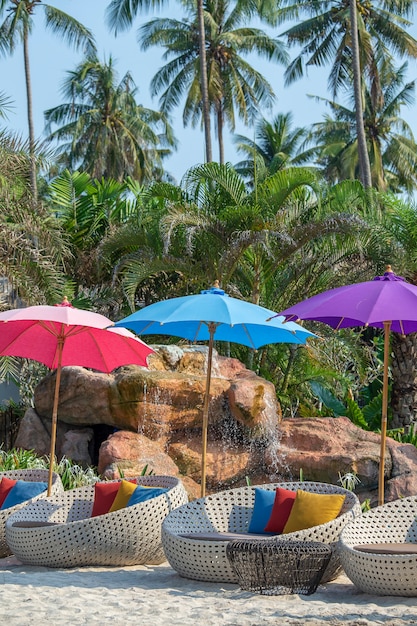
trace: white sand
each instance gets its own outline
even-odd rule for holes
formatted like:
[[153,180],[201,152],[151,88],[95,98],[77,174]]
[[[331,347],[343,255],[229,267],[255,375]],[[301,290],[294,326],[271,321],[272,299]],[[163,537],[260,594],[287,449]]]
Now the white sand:
[[0,619],[3,626],[62,625],[73,626],[110,624],[117,626],[132,624],[143,626],[253,626],[298,624],[338,626],[348,624],[360,626],[417,624],[417,598],[382,597],[363,594],[343,575],[336,580],[320,587],[314,595],[280,595],[268,596],[242,591],[238,585],[199,582],[182,578],[166,563],[160,566],[106,567],[90,567],[66,570],[20,565],[13,556],[0,561]]

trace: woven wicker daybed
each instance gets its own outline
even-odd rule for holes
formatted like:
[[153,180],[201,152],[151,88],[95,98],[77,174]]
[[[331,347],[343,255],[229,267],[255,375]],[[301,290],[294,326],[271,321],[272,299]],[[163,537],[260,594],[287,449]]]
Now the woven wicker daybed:
[[[0,558],[10,555],[11,551],[6,542],[5,533],[5,525],[7,520],[10,516],[24,507],[34,502],[47,496],[47,489],[45,491],[26,501],[6,509],[0,511]],[[21,469],[19,470],[12,470],[0,472],[0,480],[4,477],[14,480],[21,480],[27,482],[43,482],[48,483],[48,478],[49,470],[45,469]],[[53,472],[51,493],[54,495],[62,494],[64,491],[60,476]]]
[[161,538],[161,525],[163,520],[172,510],[188,501],[188,497],[182,482],[175,477],[150,475],[136,478],[137,484],[146,486],[167,488],[167,492],[140,503],[107,514],[91,517],[94,497],[94,486],[83,487],[67,491],[61,496],[39,501],[10,517],[6,525],[6,539],[11,549],[18,559],[27,564],[66,568],[91,565],[102,565],[119,566],[143,564],[159,564],[165,561]]
[[417,496],[411,496],[387,503],[373,509],[348,525],[342,532],[340,538],[340,552],[343,569],[352,582],[363,592],[371,594],[407,596],[417,596]]
[[[162,525],[162,540],[167,559],[172,567],[182,576],[197,580],[223,582],[237,582],[237,577],[226,557],[227,540],[212,540],[204,536],[217,533],[241,534],[247,533],[254,503],[255,487],[241,487],[200,498],[180,507],[168,515]],[[257,486],[265,489],[273,490],[279,487],[294,491],[298,489],[323,494],[342,494],[346,496],[341,512],[335,520],[322,525],[284,535],[276,535],[277,540],[317,541],[329,544],[334,550],[330,561],[322,578],[322,583],[334,579],[341,570],[339,558],[336,548],[340,533],[343,527],[361,513],[361,507],[357,496],[351,492],[335,485],[307,481],[298,482],[273,483]],[[271,540],[271,535],[265,535],[266,540]],[[196,533],[196,538],[189,537]]]

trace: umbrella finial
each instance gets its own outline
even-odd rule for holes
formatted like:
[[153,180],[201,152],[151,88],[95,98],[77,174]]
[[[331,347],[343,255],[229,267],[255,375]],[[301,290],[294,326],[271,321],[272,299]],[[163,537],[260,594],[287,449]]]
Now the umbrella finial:
[[385,270],[386,268],[386,270],[382,276],[377,276],[372,280],[377,281],[405,281],[404,277],[399,276],[394,273],[390,264],[387,264]]
[[213,285],[210,289],[201,291],[201,294],[212,294],[225,296],[226,295],[224,291],[220,288],[220,284],[219,280],[214,280]]
[[58,304],[54,305],[56,306],[61,307],[72,307],[72,305],[69,301],[67,297],[68,296],[64,296],[62,302]]

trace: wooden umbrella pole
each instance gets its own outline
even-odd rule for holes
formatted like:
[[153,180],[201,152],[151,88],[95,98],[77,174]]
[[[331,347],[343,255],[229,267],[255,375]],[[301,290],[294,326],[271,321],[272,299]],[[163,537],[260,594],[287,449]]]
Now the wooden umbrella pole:
[[378,494],[378,505],[384,504],[384,467],[385,459],[386,437],[387,424],[388,404],[388,373],[389,355],[390,335],[391,321],[384,321],[384,352],[383,375],[382,415],[381,420],[381,439],[379,471]]
[[47,497],[51,495],[53,471],[53,465],[55,457],[56,434],[57,428],[57,414],[58,410],[59,394],[61,375],[61,371],[62,353],[64,340],[63,337],[58,337],[58,363],[56,373],[56,379],[53,405],[51,429],[50,455],[48,479]]
[[203,408],[202,435],[202,448],[201,471],[201,497],[205,497],[206,477],[206,468],[207,446],[208,422],[208,415],[210,391],[212,364],[212,358],[214,339],[214,335],[216,328],[216,323],[209,323],[208,327],[209,329],[209,336],[208,355],[207,364],[206,385]]

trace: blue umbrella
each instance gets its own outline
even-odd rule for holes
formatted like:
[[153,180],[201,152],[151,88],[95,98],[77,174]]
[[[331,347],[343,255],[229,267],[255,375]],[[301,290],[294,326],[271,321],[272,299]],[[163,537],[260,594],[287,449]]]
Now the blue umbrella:
[[251,303],[228,296],[216,283],[215,286],[196,295],[174,298],[158,302],[143,308],[116,323],[115,326],[122,326],[134,331],[137,335],[163,335],[181,337],[192,342],[209,341],[205,395],[203,407],[202,442],[202,462],[201,495],[205,496],[208,411],[212,364],[212,355],[214,340],[238,343],[256,349],[270,343],[286,343],[305,344],[308,337],[316,336],[293,321],[284,323],[285,317],[278,318],[273,311]]

